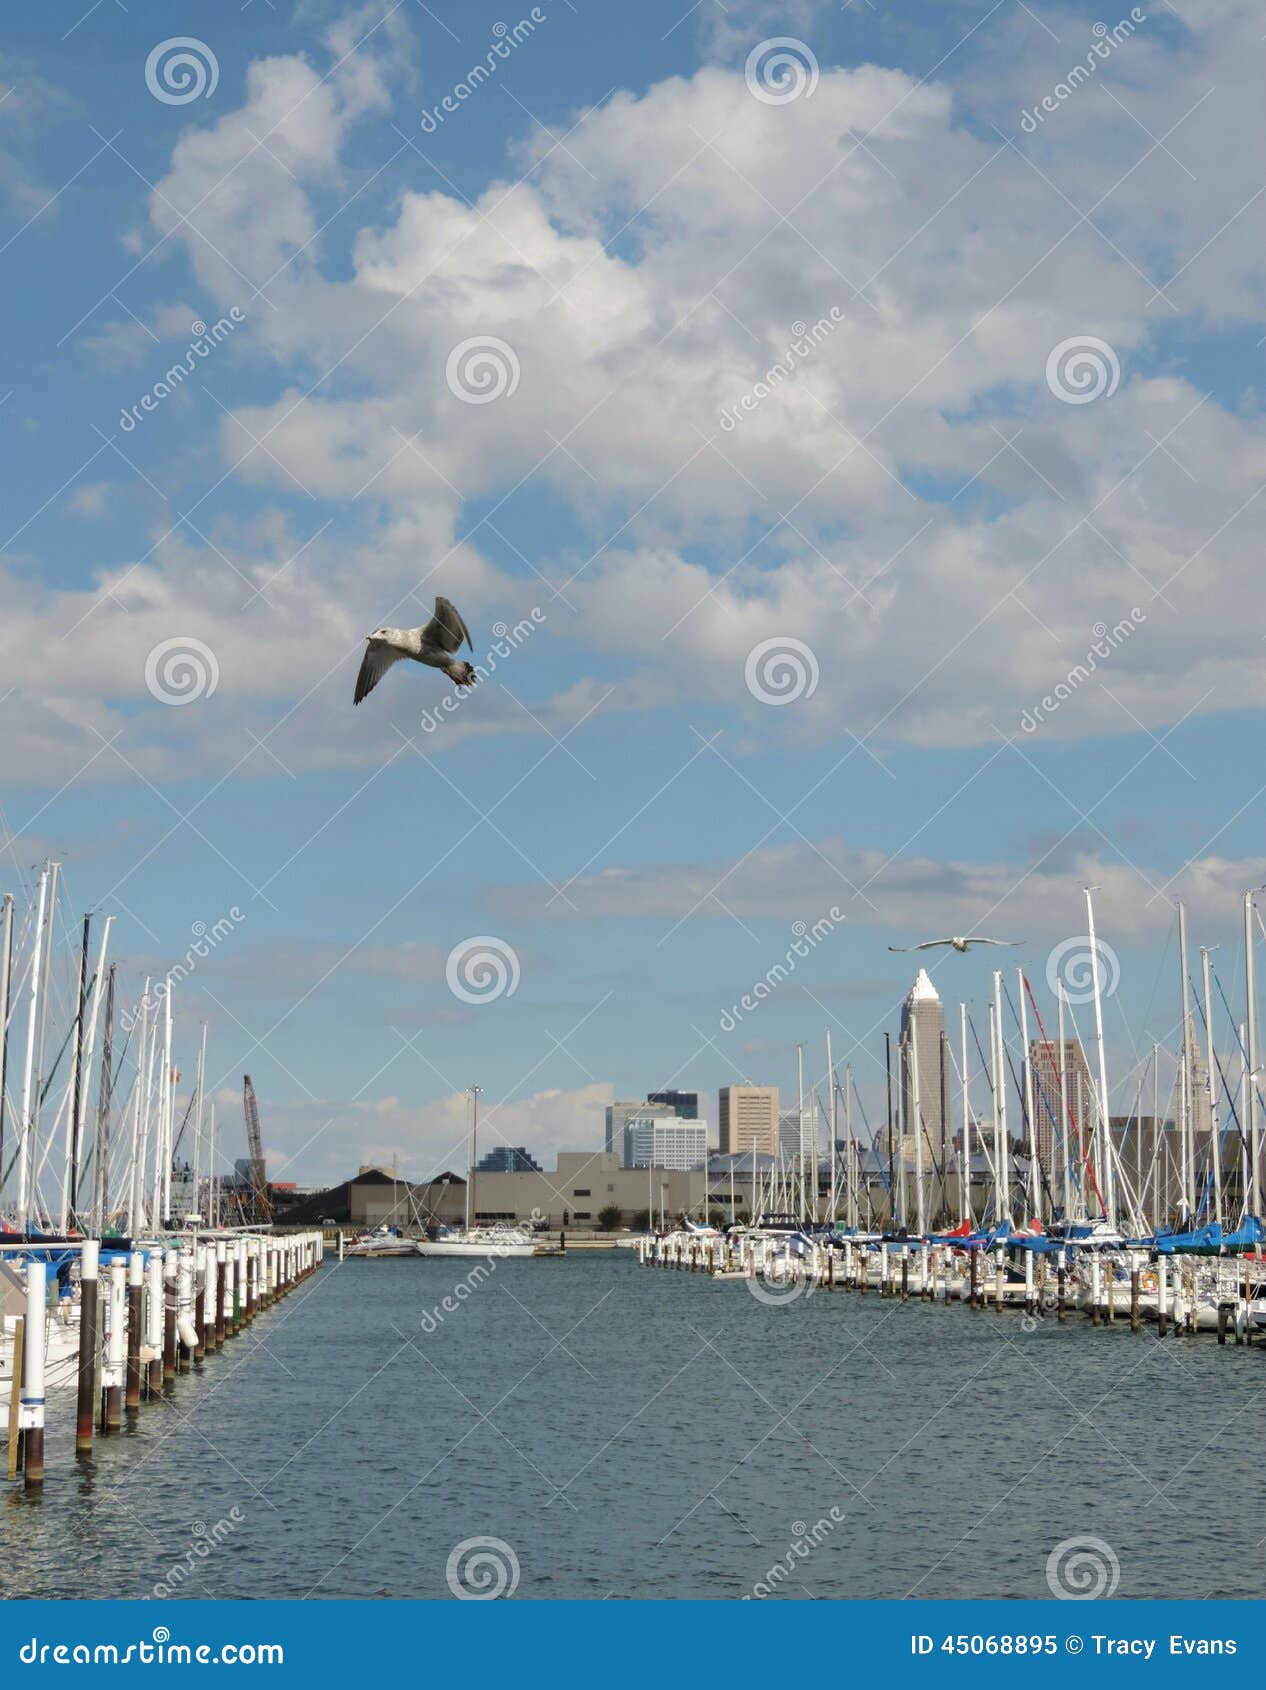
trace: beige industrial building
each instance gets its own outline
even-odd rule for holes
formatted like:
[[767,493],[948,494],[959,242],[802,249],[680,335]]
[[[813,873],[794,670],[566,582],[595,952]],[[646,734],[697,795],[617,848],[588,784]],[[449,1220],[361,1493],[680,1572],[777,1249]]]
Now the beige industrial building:
[[755,1152],[776,1156],[779,1152],[779,1092],[777,1087],[746,1085],[731,1085],[719,1089],[719,1153],[724,1154]]
[[559,1151],[554,1172],[479,1173],[476,1183],[476,1217],[479,1222],[540,1220],[553,1230],[566,1226],[597,1227],[599,1212],[612,1205],[621,1209],[626,1224],[636,1215],[654,1210],[657,1218],[662,1209],[671,1220],[680,1214],[700,1215],[705,1203],[707,1175],[703,1168],[685,1171],[656,1168],[623,1168],[620,1156],[609,1152]]

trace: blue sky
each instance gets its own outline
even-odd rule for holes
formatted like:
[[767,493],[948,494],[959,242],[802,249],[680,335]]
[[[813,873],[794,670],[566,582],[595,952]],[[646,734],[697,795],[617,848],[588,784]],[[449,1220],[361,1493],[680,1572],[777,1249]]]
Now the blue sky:
[[[793,1088],[796,1039],[850,1061],[873,1108],[883,1039],[913,972],[887,945],[980,928],[1014,938],[1045,1012],[1047,955],[1084,931],[1083,884],[1122,969],[1108,1012],[1111,1074],[1124,1107],[1135,1053],[1174,1038],[1173,900],[1181,894],[1235,1004],[1242,979],[1238,894],[1266,879],[1260,832],[1263,210],[1259,22],[1242,0],[1127,8],[1118,16],[1041,4],[617,6],[563,0],[522,13],[478,5],[102,4],[15,19],[0,67],[0,261],[7,267],[0,723],[8,884],[23,899],[45,855],[65,862],[68,909],[115,913],[114,951],[133,988],[185,955],[193,922],[243,915],[176,998],[186,1059],[203,1018],[228,1114],[243,1069],[254,1074],[275,1167],[313,1181],[395,1153],[411,1173],[455,1163],[464,1085],[482,1084],[492,1133],[537,1149],[598,1143],[603,1099],[749,1078]],[[449,688],[436,672],[398,668],[353,712],[360,639],[380,623],[421,623],[437,590],[459,603],[484,662],[497,624],[538,623],[433,733],[419,722]],[[513,957],[514,992],[466,1002],[445,979],[453,948],[484,935]],[[847,918],[739,1028],[721,1016],[833,907]],[[475,404],[447,379],[454,347],[492,338],[510,391]],[[146,685],[147,660],[169,641],[192,647],[201,696],[175,707]],[[176,33],[197,42],[204,92],[147,87],[146,60]],[[946,1005],[985,998],[989,956],[935,963]],[[193,323],[230,325],[173,392],[132,413],[196,338]],[[1088,400],[1049,359],[1061,344],[1084,348],[1104,390]],[[791,700],[763,700],[763,644],[791,654]],[[429,133],[420,122],[480,63],[491,68]],[[791,374],[764,379],[799,340]]]

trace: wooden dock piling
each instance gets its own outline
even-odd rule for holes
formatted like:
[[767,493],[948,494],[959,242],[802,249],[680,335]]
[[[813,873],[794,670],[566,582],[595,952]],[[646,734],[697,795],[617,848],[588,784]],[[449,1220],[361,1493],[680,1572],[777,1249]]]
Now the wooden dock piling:
[[96,1412],[96,1380],[98,1345],[98,1303],[99,1241],[90,1239],[83,1242],[80,1269],[80,1309],[77,1394],[76,1451],[78,1455],[88,1455],[92,1451]]

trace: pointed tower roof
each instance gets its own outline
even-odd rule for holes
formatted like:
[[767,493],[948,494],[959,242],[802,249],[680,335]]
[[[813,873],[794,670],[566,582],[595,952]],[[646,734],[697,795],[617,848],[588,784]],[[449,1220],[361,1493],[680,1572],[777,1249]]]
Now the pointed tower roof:
[[925,968],[920,967],[917,975],[908,997],[907,1002],[912,1004],[920,1002],[940,1002],[939,996]]

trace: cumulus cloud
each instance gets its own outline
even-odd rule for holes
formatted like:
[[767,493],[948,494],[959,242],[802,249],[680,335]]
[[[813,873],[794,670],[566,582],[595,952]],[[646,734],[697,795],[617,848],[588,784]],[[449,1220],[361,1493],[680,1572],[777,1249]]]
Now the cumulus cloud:
[[[592,688],[617,669],[612,707],[699,696],[732,705],[761,738],[855,733],[919,745],[981,742],[1005,732],[1085,659],[1098,630],[1140,610],[1139,631],[1042,722],[1047,738],[1122,732],[1263,700],[1259,641],[1236,608],[1255,587],[1266,522],[1266,447],[1258,400],[1218,403],[1164,355],[1170,324],[1198,337],[1260,309],[1262,219],[1256,107],[1239,62],[1258,28],[1252,6],[1227,0],[1194,21],[1148,20],[1030,140],[1017,121],[1067,61],[1073,21],[1055,44],[1017,14],[937,79],[882,65],[823,69],[813,95],[781,106],[755,101],[731,55],[580,115],[564,149],[528,135],[512,174],[467,202],[443,188],[405,186],[387,214],[347,204],[346,150],[358,122],[386,110],[405,70],[378,14],[357,16],[326,43],[324,64],[293,54],[252,63],[241,108],[182,134],[149,206],[152,230],[185,255],[202,298],[248,309],[231,354],[252,367],[252,398],[207,421],[206,448],[259,517],[192,529],[162,513],[132,559],[80,590],[27,593],[0,638],[25,702],[15,753],[25,764],[71,773],[119,726],[128,763],[158,771],[196,742],[210,766],[256,768],[249,735],[283,726],[276,748],[291,768],[375,759],[373,734],[345,721],[345,673],[367,624],[426,602],[437,572],[479,621],[562,592],[568,606],[539,645],[561,638]],[[151,712],[140,689],[145,655],[157,640],[185,631],[215,647],[223,678],[215,712]],[[472,500],[499,499],[523,482],[564,503],[570,525],[554,556],[507,561],[491,530],[460,533]],[[775,635],[813,645],[821,680],[796,710],[764,710],[744,682],[746,654]],[[1114,391],[1090,404],[1064,403],[1046,379],[1051,348],[1087,334],[1110,347]],[[510,346],[514,390],[493,405],[464,404],[446,374],[453,347],[481,335]],[[92,616],[95,653],[50,699],[37,652]],[[460,733],[515,731],[515,711],[472,702]],[[278,523],[270,503],[299,493],[305,518]],[[338,207],[346,247],[334,263],[324,223]],[[127,767],[114,754],[92,764],[97,775]]]
[[[464,1172],[469,1160],[469,1097],[459,1092],[418,1102],[393,1096],[361,1102],[322,1099],[300,1104],[261,1105],[269,1151],[269,1177],[284,1180],[299,1171],[305,1181],[334,1183],[349,1177],[364,1163],[388,1167],[397,1162],[402,1179],[423,1180],[447,1170]],[[558,1149],[601,1149],[605,1107],[614,1094],[610,1085],[594,1083],[574,1090],[544,1089],[520,1098],[482,1101],[479,1128],[479,1154],[498,1145],[525,1146],[546,1170],[552,1169]],[[221,1111],[240,1111],[240,1095],[226,1091],[220,1102]]]

